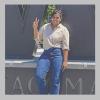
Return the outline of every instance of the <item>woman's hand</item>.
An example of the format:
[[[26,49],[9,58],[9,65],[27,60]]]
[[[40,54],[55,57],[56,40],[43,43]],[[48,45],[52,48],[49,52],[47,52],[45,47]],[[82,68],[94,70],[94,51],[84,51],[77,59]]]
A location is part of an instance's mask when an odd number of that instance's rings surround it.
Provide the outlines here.
[[[33,23],[33,29],[35,30],[39,29],[38,28],[39,19],[36,17]]]
[[[39,36],[38,27],[39,19],[36,17],[33,23],[33,27],[34,33],[33,31],[34,37],[35,39],[39,40]]]
[[[63,71],[68,68],[68,62],[67,61],[63,61],[62,68]]]

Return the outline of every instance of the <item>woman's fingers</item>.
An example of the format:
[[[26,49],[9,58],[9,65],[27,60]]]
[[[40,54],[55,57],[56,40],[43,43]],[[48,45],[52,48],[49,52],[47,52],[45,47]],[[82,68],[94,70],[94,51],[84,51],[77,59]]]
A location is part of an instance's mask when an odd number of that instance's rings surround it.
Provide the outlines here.
[[[62,71],[66,70],[68,67],[68,62],[64,61],[62,65]]]
[[[35,22],[37,22],[37,16],[35,19]]]
[[[39,20],[36,16],[34,23],[37,27],[38,26]]]
[[[39,22],[39,18],[37,21]]]
[[[36,16],[35,21],[37,24],[39,21],[39,20]]]
[[[33,28],[36,29],[38,28],[39,19],[36,17],[35,16],[35,20],[33,22]]]

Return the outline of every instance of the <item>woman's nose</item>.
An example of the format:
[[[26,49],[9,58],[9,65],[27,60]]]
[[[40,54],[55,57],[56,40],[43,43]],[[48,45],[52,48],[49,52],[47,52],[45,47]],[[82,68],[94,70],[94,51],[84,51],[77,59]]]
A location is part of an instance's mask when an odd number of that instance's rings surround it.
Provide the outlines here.
[[[58,19],[55,18],[52,20],[56,21]]]

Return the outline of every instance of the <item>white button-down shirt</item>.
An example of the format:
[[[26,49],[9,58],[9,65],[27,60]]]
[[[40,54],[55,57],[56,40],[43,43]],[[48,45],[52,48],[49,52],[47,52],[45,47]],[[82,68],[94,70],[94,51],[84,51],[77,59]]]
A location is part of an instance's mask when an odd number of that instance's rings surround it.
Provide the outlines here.
[[[62,48],[64,50],[65,49],[69,50],[69,32],[67,28],[61,24],[59,24],[56,28],[52,29],[51,24],[52,23],[48,23],[44,25],[40,28],[39,32],[41,33],[41,37],[40,35],[41,39],[43,39],[43,47],[44,49],[48,49],[52,47]]]

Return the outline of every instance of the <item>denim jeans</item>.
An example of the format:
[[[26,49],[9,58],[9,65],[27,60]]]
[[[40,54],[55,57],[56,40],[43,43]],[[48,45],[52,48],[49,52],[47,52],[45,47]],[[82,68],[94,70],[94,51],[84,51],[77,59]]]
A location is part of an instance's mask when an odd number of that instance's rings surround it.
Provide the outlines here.
[[[51,48],[47,50],[44,50],[43,54],[41,55],[38,61],[37,66],[36,73],[37,83],[39,88],[40,94],[47,94],[47,87],[46,80],[47,72],[48,72],[50,68],[52,68],[51,81],[50,93],[48,94],[59,94],[60,88],[60,77],[62,66],[63,57],[62,50],[61,48]]]

